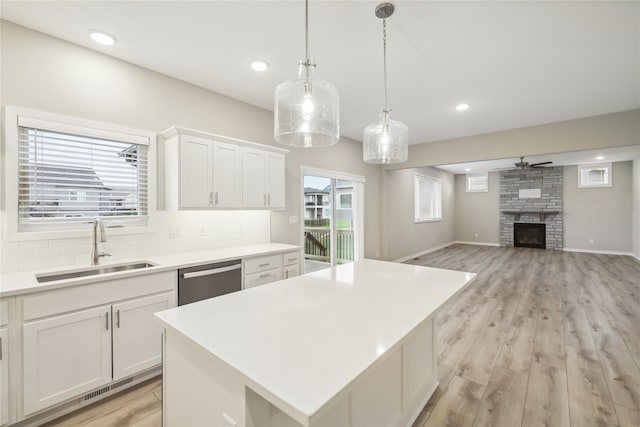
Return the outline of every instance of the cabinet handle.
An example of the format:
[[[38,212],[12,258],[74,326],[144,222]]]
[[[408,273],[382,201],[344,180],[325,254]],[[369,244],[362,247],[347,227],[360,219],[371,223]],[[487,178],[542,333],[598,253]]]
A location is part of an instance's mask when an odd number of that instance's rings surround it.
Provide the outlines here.
[[[109,328],[109,312],[106,312],[105,315],[105,328],[108,332]]]
[[[288,258],[288,261],[291,262],[295,261],[298,259],[296,258]]]
[[[269,273],[267,274],[263,274],[258,277],[260,278],[265,278],[270,276],[271,274]]]
[[[260,268],[265,267],[270,265],[270,263],[266,263],[264,264],[260,264],[259,266]]]
[[[270,206],[270,195],[271,194],[267,195],[267,205]]]
[[[116,313],[116,324],[117,328],[120,328],[120,310],[117,310]]]
[[[267,196],[265,193],[263,197],[263,202],[264,206],[267,206]]]
[[[3,358],[2,343],[2,337],[0,337],[0,360],[4,359]]]
[[[218,192],[216,192],[215,195],[215,204],[217,207],[218,203]]]
[[[213,192],[210,192],[209,197],[209,204],[212,205],[213,203]]]
[[[285,278],[289,278],[289,271],[287,270],[285,270]]]

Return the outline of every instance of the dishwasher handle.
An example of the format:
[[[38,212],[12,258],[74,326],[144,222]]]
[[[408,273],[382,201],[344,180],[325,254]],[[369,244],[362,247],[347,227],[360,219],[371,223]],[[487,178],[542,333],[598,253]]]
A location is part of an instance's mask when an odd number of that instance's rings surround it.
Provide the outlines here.
[[[195,272],[183,273],[183,279],[187,279],[199,277],[216,274],[225,272],[240,269],[242,264],[235,264],[229,266],[211,269],[200,271]]]

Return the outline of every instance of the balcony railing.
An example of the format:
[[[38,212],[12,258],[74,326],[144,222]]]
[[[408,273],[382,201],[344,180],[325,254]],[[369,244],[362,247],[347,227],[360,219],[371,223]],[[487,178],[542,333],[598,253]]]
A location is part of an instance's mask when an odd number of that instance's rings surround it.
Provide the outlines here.
[[[304,240],[305,258],[318,261],[327,262],[331,262],[331,234],[329,229],[324,228],[320,229],[316,228],[305,228],[305,238]],[[354,233],[352,229],[338,229],[336,239],[336,259],[338,264],[354,261]]]

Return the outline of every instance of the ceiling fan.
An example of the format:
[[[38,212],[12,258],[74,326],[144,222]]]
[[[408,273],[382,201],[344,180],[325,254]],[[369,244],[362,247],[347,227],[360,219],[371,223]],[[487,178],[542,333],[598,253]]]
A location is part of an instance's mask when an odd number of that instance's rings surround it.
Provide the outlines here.
[[[544,165],[552,164],[553,162],[551,161],[535,163],[531,164],[528,162],[524,162],[524,157],[520,157],[520,161],[515,163],[513,168],[505,168],[495,169],[498,170],[507,170],[511,169],[522,170],[542,168],[546,167]]]

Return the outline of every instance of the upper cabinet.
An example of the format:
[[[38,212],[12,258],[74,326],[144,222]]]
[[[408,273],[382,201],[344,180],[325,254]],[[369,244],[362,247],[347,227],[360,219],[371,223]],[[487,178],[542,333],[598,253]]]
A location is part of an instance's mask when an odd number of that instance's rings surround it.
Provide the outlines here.
[[[283,209],[285,205],[285,154],[289,151],[281,149],[185,128],[172,127],[161,133],[165,140],[166,205],[168,210],[189,209],[214,209],[219,208],[234,209],[249,208],[272,209]]]
[[[285,209],[285,161],[284,154],[252,148],[243,147],[243,206],[247,208]]]

